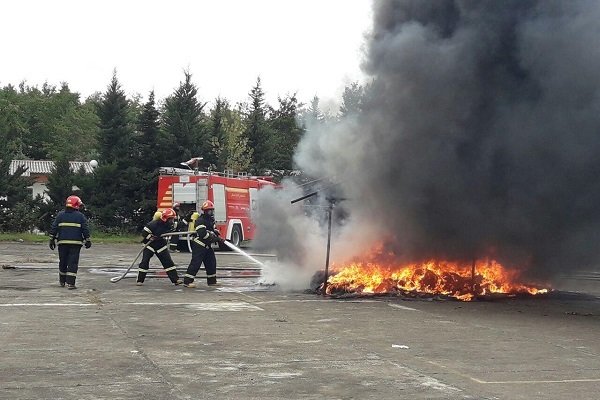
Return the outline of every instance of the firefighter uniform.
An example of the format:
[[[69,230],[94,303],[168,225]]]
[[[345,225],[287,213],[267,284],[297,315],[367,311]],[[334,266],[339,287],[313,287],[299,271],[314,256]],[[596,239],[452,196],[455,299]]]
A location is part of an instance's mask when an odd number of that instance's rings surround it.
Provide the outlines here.
[[[177,270],[168,250],[168,245],[167,240],[159,236],[165,233],[172,231],[173,226],[171,219],[167,220],[160,219],[152,221],[145,226],[143,230],[144,235],[143,243],[146,244],[150,243],[143,251],[142,259],[138,267],[137,284],[142,285],[148,272],[150,259],[156,254],[168,276],[172,283],[177,285],[182,282],[178,277]]]
[[[203,262],[205,267],[208,285],[217,285],[216,272],[217,264],[214,250],[212,248],[211,244],[221,240],[215,226],[214,216],[204,213],[195,221],[195,233],[194,238],[191,242],[192,252],[192,257],[184,277],[184,286],[191,287],[195,287],[194,281],[201,265]]]
[[[67,207],[57,215],[51,226],[50,233],[50,249],[53,250],[58,243],[59,263],[59,283],[61,287],[67,286],[70,289],[75,289],[75,287],[81,248],[84,243],[86,248],[91,247],[90,233],[88,226],[87,219],[78,209],[82,203],[78,197],[74,200],[75,196],[70,196],[67,201]]]

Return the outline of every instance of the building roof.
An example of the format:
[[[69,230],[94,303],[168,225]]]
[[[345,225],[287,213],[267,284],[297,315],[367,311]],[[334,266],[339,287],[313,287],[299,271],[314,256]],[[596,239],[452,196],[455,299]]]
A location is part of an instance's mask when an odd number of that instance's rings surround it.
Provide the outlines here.
[[[54,162],[49,160],[12,160],[9,169],[9,174],[13,175],[18,167],[24,165],[27,169],[23,176],[29,176],[32,174],[38,174],[47,175],[51,174],[54,167]],[[78,172],[81,167],[83,167],[86,173],[93,173],[93,168],[89,162],[69,161],[72,172]]]

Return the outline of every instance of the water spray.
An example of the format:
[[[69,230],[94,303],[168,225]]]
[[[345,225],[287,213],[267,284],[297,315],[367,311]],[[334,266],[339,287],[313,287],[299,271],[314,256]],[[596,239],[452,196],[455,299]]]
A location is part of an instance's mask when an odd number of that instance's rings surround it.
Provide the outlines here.
[[[239,254],[242,255],[250,260],[264,268],[265,266],[264,264],[253,257],[249,254],[245,252],[228,241],[224,240],[223,243],[228,247]]]

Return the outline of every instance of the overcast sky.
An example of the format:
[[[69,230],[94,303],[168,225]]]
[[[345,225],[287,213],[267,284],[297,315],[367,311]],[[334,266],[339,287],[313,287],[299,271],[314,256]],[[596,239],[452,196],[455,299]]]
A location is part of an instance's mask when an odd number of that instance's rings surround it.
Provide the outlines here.
[[[95,0],[11,0],[0,2],[2,50],[3,59],[0,63],[0,85],[13,84],[26,80],[28,84],[41,86],[44,82],[57,85],[64,81],[85,97],[96,91],[104,91],[116,67],[119,80],[128,94],[140,93],[145,99],[152,89],[160,100],[169,95],[183,78],[183,69],[190,69],[203,101],[211,101],[219,95],[233,102],[244,100],[260,74],[269,102],[274,103],[278,95],[297,92],[300,100],[306,102],[316,94],[326,103],[331,99],[338,99],[345,85],[363,79],[360,67],[365,34],[371,26],[371,1],[319,0],[286,1],[282,0],[161,0]]]

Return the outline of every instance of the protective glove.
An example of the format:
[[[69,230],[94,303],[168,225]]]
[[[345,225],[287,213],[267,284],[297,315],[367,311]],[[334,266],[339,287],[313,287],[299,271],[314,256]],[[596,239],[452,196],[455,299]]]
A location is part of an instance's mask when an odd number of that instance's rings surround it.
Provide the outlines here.
[[[91,239],[90,241],[89,239],[85,241],[84,245],[86,249],[89,249],[92,245]]]
[[[50,250],[54,250],[56,246],[55,238],[54,240],[53,238],[49,240],[49,246]]]
[[[218,235],[211,231],[209,231],[209,241],[212,242],[218,242],[220,239]]]

